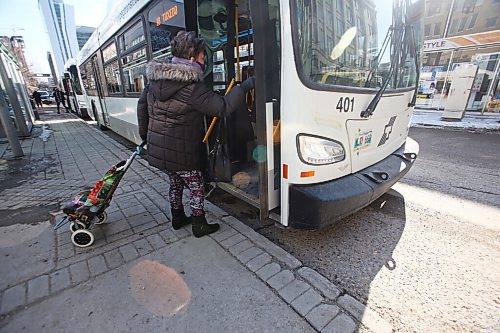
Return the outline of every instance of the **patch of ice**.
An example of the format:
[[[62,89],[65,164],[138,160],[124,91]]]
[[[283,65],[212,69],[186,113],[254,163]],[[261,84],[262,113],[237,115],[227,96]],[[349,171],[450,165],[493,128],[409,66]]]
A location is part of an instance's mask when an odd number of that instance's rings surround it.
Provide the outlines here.
[[[49,127],[48,126],[44,124],[42,127],[42,132],[39,137],[43,142],[46,142],[52,133],[53,131],[49,129]]]

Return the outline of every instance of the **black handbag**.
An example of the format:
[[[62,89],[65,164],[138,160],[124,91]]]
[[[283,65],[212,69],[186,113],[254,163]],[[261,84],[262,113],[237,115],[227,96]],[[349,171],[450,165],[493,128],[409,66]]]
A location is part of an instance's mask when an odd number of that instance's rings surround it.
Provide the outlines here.
[[[217,129],[217,134],[213,148],[210,150],[208,159],[209,161],[209,170],[208,174],[211,181],[220,182],[232,182],[232,167],[231,160],[228,148],[222,128],[223,119],[220,119]]]

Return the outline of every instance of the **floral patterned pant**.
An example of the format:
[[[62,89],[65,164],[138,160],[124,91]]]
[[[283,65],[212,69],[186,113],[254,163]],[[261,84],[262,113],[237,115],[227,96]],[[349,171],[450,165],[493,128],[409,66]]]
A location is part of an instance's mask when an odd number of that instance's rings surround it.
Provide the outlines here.
[[[200,216],[204,215],[204,193],[202,172],[197,170],[192,171],[178,171],[174,172],[168,171],[167,173],[170,179],[169,197],[170,203],[172,209],[183,209],[182,198],[183,190],[185,186],[190,190],[190,205],[192,213],[192,216]]]

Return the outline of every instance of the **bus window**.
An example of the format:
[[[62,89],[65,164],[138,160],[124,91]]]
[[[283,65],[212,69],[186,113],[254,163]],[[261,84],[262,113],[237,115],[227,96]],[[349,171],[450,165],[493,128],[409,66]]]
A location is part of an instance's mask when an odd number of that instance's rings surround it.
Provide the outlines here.
[[[107,89],[109,94],[118,94],[122,93],[122,85],[121,81],[119,68],[117,59],[108,64],[104,65],[105,75],[107,83]]]
[[[113,59],[117,56],[117,51],[115,42],[112,42],[109,46],[105,47],[102,52],[103,58],[103,62],[105,63]]]
[[[380,0],[361,0],[350,3],[346,1],[337,1],[324,8],[321,0],[293,0],[296,26],[294,33],[294,45],[297,50],[296,64],[299,72],[306,81],[322,85],[336,85],[354,87],[379,88],[381,76],[384,81],[389,74],[390,63],[395,63],[396,67],[389,81],[388,89],[408,88],[415,85],[416,74],[417,70],[414,57],[414,40],[419,40],[420,24],[411,14],[405,18],[406,28],[391,29],[392,1]],[[399,41],[386,46],[385,41],[386,36],[391,36],[391,40]],[[394,50],[396,44],[404,46],[396,57]],[[328,13],[329,20],[323,19],[324,13]]]
[[[119,38],[120,50],[122,54],[126,52],[130,49],[140,44],[145,42],[144,30],[143,29],[142,21],[139,21],[130,28],[123,34]]]
[[[80,81],[78,75],[78,71],[76,65],[72,65],[69,69],[70,77],[74,90],[77,95],[82,95],[82,89],[80,83]]]
[[[164,0],[159,3],[150,9],[148,16],[148,25],[150,33],[150,41],[152,54],[152,58],[159,60],[171,58],[170,43],[174,36],[181,30],[185,30],[185,20],[184,5],[178,1]]]
[[[97,96],[97,89],[93,71],[91,61],[89,60],[81,66],[80,67],[81,74],[83,86],[88,96]]]
[[[146,53],[146,46],[140,48],[140,45],[145,45],[145,39],[142,21],[139,21],[119,36],[119,42],[121,53],[121,63],[122,67],[125,92],[130,93],[140,93],[144,88],[146,84],[146,64],[147,60]]]
[[[132,52],[125,56],[121,58],[122,63],[122,67],[125,87],[126,92],[131,93],[140,93],[144,88],[146,83],[146,49],[144,48],[139,49],[139,50]]]

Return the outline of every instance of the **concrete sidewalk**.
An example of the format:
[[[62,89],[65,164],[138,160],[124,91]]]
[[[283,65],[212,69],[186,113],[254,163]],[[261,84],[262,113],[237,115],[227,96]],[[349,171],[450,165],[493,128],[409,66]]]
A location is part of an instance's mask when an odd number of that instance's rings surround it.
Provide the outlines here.
[[[42,120],[38,122],[32,138],[23,140],[22,146],[27,156],[20,160],[10,160],[11,153],[6,144],[0,144],[2,154],[0,169],[0,332],[165,332],[355,332],[389,332],[393,330],[385,320],[350,296],[341,292],[334,284],[244,224],[209,202],[205,204],[209,221],[221,223],[221,230],[213,235],[197,239],[193,237],[189,227],[176,231],[171,228],[169,203],[165,197],[169,189],[166,175],[149,167],[144,159],[138,158],[124,177],[108,210],[109,222],[92,230],[96,237],[95,245],[85,249],[75,248],[71,242],[68,225],[54,232],[49,221],[49,211],[58,211],[60,205],[68,201],[81,189],[96,182],[110,166],[128,157],[132,151],[70,113],[58,115],[50,108],[40,112]]]

